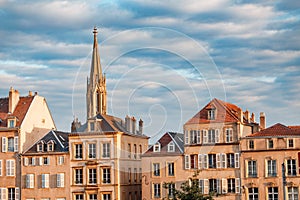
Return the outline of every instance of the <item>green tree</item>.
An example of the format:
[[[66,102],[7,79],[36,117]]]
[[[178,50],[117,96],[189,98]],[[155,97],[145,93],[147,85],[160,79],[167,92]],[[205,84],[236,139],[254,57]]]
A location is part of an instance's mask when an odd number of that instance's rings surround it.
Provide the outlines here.
[[[200,187],[199,189],[199,181],[197,178],[199,171],[195,171],[195,172],[191,178],[183,183],[181,185],[180,189],[174,189],[173,192],[174,196],[171,198],[172,197],[163,198],[165,199],[184,200],[213,200],[212,195],[213,194],[207,195],[203,195],[201,189]],[[175,184],[171,182],[172,183],[164,183],[163,186],[164,188],[168,189],[170,185],[171,184]]]

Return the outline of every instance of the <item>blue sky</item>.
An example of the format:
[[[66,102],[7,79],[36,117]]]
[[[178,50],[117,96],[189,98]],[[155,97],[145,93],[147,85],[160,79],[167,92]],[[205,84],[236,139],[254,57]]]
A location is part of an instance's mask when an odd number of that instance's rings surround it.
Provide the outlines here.
[[[153,136],[168,131],[182,132],[182,125],[214,97],[236,104],[243,109],[255,113],[258,122],[259,112],[266,112],[268,126],[278,122],[288,125],[300,124],[300,1],[289,0],[275,1],[212,0],[208,1],[189,0],[179,1],[142,0],[98,1],[28,1],[0,0],[0,96],[7,96],[10,85],[20,91],[21,95],[27,95],[28,90],[35,91],[46,98],[57,126],[59,130],[69,131],[71,122],[75,116],[84,123],[86,114],[85,99],[86,81],[90,68],[90,62],[93,39],[92,30],[94,26],[99,27],[99,36],[101,63],[107,77],[108,101],[108,110],[110,114],[123,118],[128,114],[144,120],[146,134]]]

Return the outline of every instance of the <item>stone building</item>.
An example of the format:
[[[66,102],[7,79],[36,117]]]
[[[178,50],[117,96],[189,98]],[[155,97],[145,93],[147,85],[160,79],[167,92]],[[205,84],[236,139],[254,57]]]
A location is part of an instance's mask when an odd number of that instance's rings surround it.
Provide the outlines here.
[[[20,155],[28,146],[44,135],[48,130],[55,129],[55,125],[48,107],[45,98],[40,96],[36,93],[29,92],[28,96],[21,97],[18,91],[10,87],[9,96],[4,98],[0,98],[0,135],[1,139],[0,166],[0,199],[20,199],[21,178],[20,175],[21,174]]]
[[[299,199],[300,172],[299,170],[300,164],[299,160],[300,156],[300,126],[286,126],[278,123],[268,128],[242,138],[241,143],[241,179],[243,188],[242,199],[249,200],[265,199],[270,200],[286,199],[287,200],[295,200]]]
[[[148,149],[148,137],[143,134],[143,121],[139,119],[138,126],[135,118],[126,116],[125,120],[107,114],[106,98],[106,79],[102,72],[98,47],[96,27],[93,32],[94,34],[94,41],[90,75],[87,85],[87,92],[86,96],[87,102],[87,118],[86,123],[82,124],[76,120],[72,121],[71,129],[72,133],[69,136],[70,149],[71,187],[71,199],[78,200],[88,199],[91,200],[99,199],[106,200],[126,200],[141,199],[141,174],[142,168],[140,155]]]

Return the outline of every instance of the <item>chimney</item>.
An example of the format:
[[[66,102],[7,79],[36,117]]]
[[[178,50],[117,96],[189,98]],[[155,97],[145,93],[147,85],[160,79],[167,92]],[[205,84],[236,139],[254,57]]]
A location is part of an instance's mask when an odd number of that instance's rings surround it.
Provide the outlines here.
[[[131,118],[127,115],[126,114],[125,121],[125,127],[126,131],[131,132],[131,127],[132,129],[131,124]]]
[[[13,89],[13,87],[11,87],[9,93],[9,107],[8,111],[9,113],[13,113],[18,103],[19,99],[19,93],[18,91]]]
[[[251,115],[251,122],[255,123],[255,114],[253,112]]]
[[[241,123],[243,123],[243,113],[242,109],[239,109],[238,112],[238,118]]]
[[[265,114],[266,113],[262,112],[260,114],[260,126],[261,130],[265,129],[266,127],[266,119]]]
[[[250,123],[250,114],[248,110],[247,109],[244,113],[245,117],[248,123],[249,121]]]
[[[78,118],[75,118],[72,123],[71,126],[71,132],[77,132],[77,131],[81,126],[81,122],[78,121]]]
[[[33,96],[33,92],[31,91],[29,91],[28,96],[31,97]]]
[[[136,134],[136,120],[133,116],[131,120],[132,120],[132,133],[135,134]]]
[[[143,122],[141,118],[139,121],[139,134],[142,135],[143,133]]]

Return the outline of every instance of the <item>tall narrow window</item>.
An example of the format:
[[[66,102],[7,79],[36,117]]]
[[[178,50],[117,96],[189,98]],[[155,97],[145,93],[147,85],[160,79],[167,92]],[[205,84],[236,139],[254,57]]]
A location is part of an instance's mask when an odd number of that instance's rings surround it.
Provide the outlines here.
[[[75,184],[82,184],[83,182],[83,169],[75,169]]]
[[[274,141],[271,139],[269,139],[268,142],[268,149],[273,149],[274,147]]]
[[[175,172],[174,166],[174,162],[170,162],[172,163],[168,163],[168,176],[174,176],[175,175],[174,170]]]
[[[111,200],[111,194],[103,194],[103,200]]]
[[[91,168],[93,169],[89,169],[88,171],[89,175],[88,173],[89,177],[89,184],[96,184],[97,182],[97,177],[96,168]]]
[[[254,141],[253,140],[249,140],[249,149],[254,149]]]
[[[140,159],[143,153],[142,146],[143,145],[139,145],[139,157]]]
[[[136,184],[137,180],[137,168],[134,168],[134,181]]]
[[[268,190],[268,200],[278,200],[278,187],[269,187]]]
[[[82,144],[75,144],[75,158],[78,159],[82,159],[83,158],[82,149]]]
[[[57,175],[57,187],[62,188],[60,187],[64,187],[64,173],[60,173],[58,174]]]
[[[107,184],[111,183],[111,172],[110,168],[103,168],[102,171],[103,175],[102,173],[103,176],[102,177],[103,183]]]
[[[175,145],[173,141],[171,141],[168,145],[168,152],[175,152]]]
[[[26,188],[34,188],[34,174],[27,174],[26,177]]]
[[[209,168],[216,168],[216,154],[208,154]]]
[[[49,174],[42,174],[41,178],[42,176],[42,188],[49,188]]]
[[[174,198],[174,196],[175,184],[174,183],[170,183],[168,186],[168,194],[169,198]]]
[[[161,147],[159,142],[155,143],[155,144],[153,148],[153,151],[156,152],[160,152],[160,149]]]
[[[251,160],[249,161],[248,162],[248,177],[257,177],[257,173],[256,162],[255,160]]]
[[[227,179],[227,189],[228,193],[235,193],[235,179],[233,178],[229,179]]]
[[[197,142],[197,131],[195,130],[190,130],[190,144],[196,144]]]
[[[298,200],[299,199],[298,188],[299,187],[288,187],[288,200]]]
[[[90,143],[92,144],[88,144],[88,157],[91,159],[96,158],[96,144],[94,143]]]
[[[294,139],[288,139],[288,148],[294,148]]]
[[[10,152],[14,152],[14,139],[15,138],[12,137],[8,138],[8,147],[7,151]]]
[[[102,150],[103,154],[102,157],[105,158],[109,158],[110,156],[110,143],[103,143],[103,152]]]
[[[296,164],[296,160],[294,159],[290,159],[288,160],[287,161],[287,175],[291,176],[295,176],[297,175]]]
[[[268,174],[267,173],[268,177],[273,177],[277,176],[276,161],[277,160],[268,160],[267,162],[268,172],[267,170]]]
[[[229,129],[226,129],[226,143],[234,142],[233,141],[233,130],[231,128],[227,128]]]
[[[7,200],[19,200],[19,188],[7,188]],[[4,199],[6,199],[5,197]]]
[[[215,120],[215,109],[209,109],[208,112],[208,119],[211,120]]]
[[[161,194],[161,187],[159,183],[155,183],[154,185],[153,183],[154,191],[153,189],[154,193],[154,197],[156,198],[160,198]]]
[[[209,192],[217,192],[217,179],[209,179]]]
[[[138,145],[134,144],[134,159],[137,159],[137,146]]]
[[[84,195],[82,194],[76,194],[75,196],[75,200],[84,200]]]
[[[128,143],[127,150],[128,154],[128,158],[131,158],[131,145],[132,144]]]
[[[234,153],[228,153],[227,156],[227,168],[235,168],[235,166]]]
[[[153,163],[153,175],[156,176],[160,176],[160,164],[158,163]]]
[[[15,176],[15,160],[6,160],[6,176]]]
[[[215,143],[216,142],[216,138],[215,131],[214,129],[210,129],[209,131],[208,129],[208,143]]]
[[[249,188],[248,190],[248,194],[249,200],[258,200],[258,188],[256,187],[252,188]]]
[[[89,194],[89,200],[97,200],[97,194]]]

